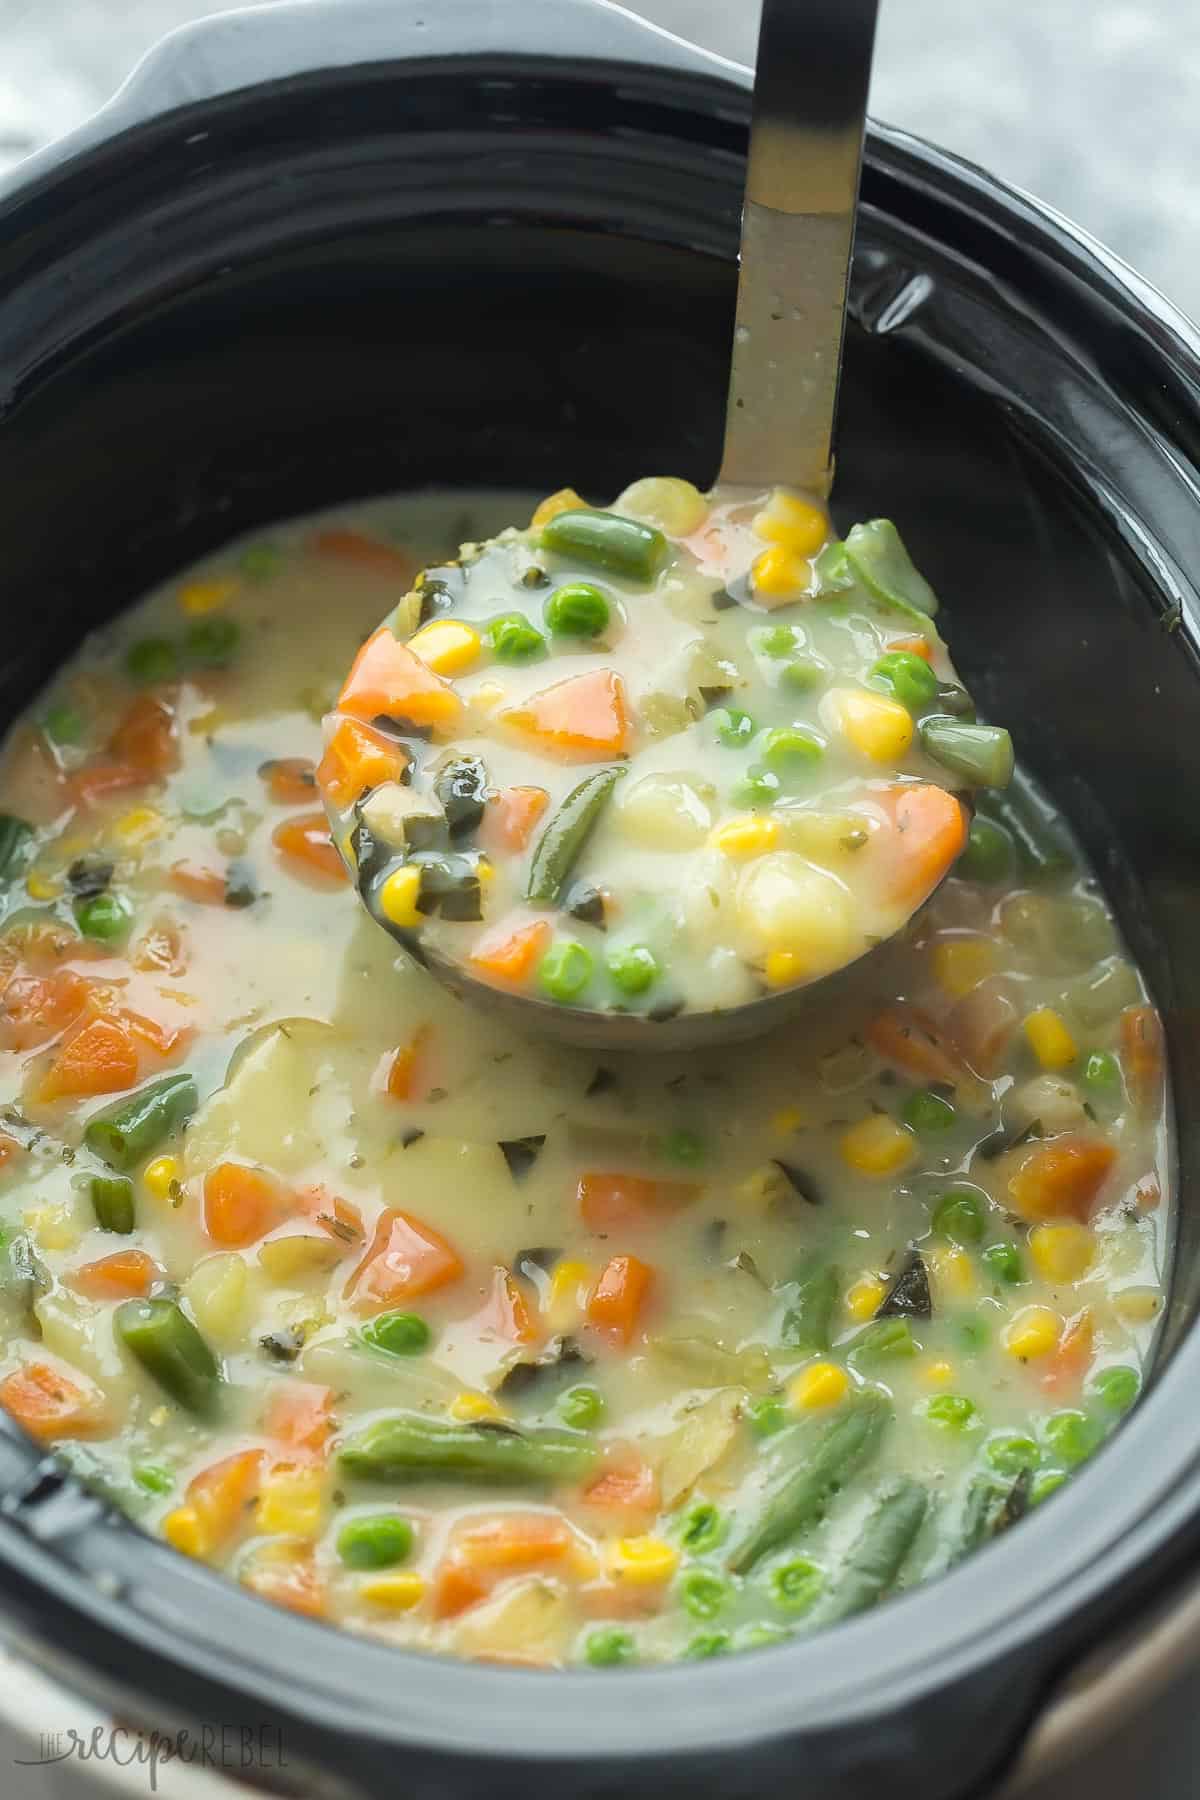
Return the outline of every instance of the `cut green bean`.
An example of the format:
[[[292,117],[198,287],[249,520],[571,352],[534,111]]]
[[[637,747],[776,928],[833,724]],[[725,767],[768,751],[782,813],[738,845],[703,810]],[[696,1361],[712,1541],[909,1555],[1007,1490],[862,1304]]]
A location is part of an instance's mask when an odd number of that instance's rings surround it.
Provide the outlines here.
[[[118,1307],[114,1316],[114,1332],[118,1340],[173,1400],[195,1415],[210,1416],[216,1409],[221,1387],[221,1365],[197,1328],[174,1299],[159,1298],[129,1300]]]
[[[8,883],[16,879],[23,871],[29,859],[33,847],[34,828],[30,823],[15,815],[0,813],[0,883]]]
[[[128,1171],[147,1156],[194,1112],[199,1103],[196,1083],[189,1073],[178,1073],[160,1079],[139,1090],[133,1095],[93,1115],[83,1131],[86,1146],[117,1171]]]
[[[933,589],[915,567],[894,524],[887,519],[877,519],[854,525],[845,540],[845,556],[849,570],[873,598],[886,609],[902,613],[925,626],[938,609],[937,597]]]
[[[635,580],[648,582],[654,578],[669,552],[667,540],[658,529],[607,511],[573,509],[558,514],[543,527],[541,541],[544,548],[583,563]]]
[[[884,1394],[875,1392],[859,1396],[847,1410],[826,1426],[799,1467],[788,1467],[768,1488],[756,1522],[729,1559],[729,1566],[734,1573],[746,1574],[768,1553],[790,1541],[800,1530],[823,1515],[831,1500],[873,1456],[893,1411]]]
[[[1018,863],[1024,876],[1033,882],[1048,880],[1067,872],[1074,866],[1074,858],[1060,830],[1038,801],[1023,787],[1019,778],[1003,793],[992,791],[978,796],[975,803],[977,812],[1003,829],[1015,846]]]
[[[925,1519],[929,1502],[925,1489],[915,1481],[904,1477],[882,1496],[854,1544],[822,1610],[822,1623],[831,1623],[869,1610],[888,1594],[900,1574]]]
[[[829,1349],[832,1319],[841,1289],[841,1275],[837,1268],[814,1258],[802,1263],[790,1286],[795,1296],[783,1317],[780,1327],[780,1342],[787,1347],[810,1353],[823,1352]]]
[[[128,1177],[117,1175],[111,1176],[93,1175],[90,1181],[90,1196],[97,1223],[102,1229],[121,1234],[131,1234],[135,1225],[134,1183]]]
[[[433,1477],[492,1485],[543,1485],[578,1479],[591,1469],[597,1454],[596,1446],[577,1435],[549,1427],[520,1429],[501,1422],[460,1423],[413,1414],[399,1413],[375,1421],[344,1440],[337,1460],[346,1474],[369,1480],[403,1482]]]
[[[1010,734],[1002,727],[969,722],[946,715],[936,715],[924,720],[919,727],[920,744],[931,758],[972,785],[1002,789],[1011,780],[1014,766],[1014,753]]]
[[[597,771],[580,782],[565,799],[546,825],[533,854],[526,893],[531,903],[550,906],[558,904],[567,881],[616,783],[625,772],[623,767],[613,766]]]

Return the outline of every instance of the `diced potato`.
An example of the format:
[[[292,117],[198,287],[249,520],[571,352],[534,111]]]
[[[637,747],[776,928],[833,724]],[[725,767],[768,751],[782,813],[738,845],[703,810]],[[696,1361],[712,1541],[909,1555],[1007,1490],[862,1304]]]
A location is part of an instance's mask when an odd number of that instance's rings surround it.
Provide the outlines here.
[[[738,920],[752,955],[763,955],[777,949],[797,956],[810,975],[837,967],[851,956],[855,940],[854,908],[847,890],[835,878],[817,869],[795,852],[781,851],[763,856],[744,869],[737,886]]]
[[[654,849],[687,849],[702,844],[712,825],[712,806],[716,799],[714,784],[677,771],[662,771],[647,775],[620,789],[615,808],[616,821],[624,835],[633,841]]]
[[[694,860],[679,895],[678,914],[680,924],[691,946],[698,951],[719,946],[728,939],[735,900],[734,875],[729,860],[719,852],[710,851]]]
[[[244,1331],[250,1300],[249,1272],[243,1258],[235,1252],[222,1252],[206,1258],[198,1264],[185,1284],[183,1291],[202,1334],[218,1343],[234,1345]]]
[[[258,1251],[258,1261],[269,1279],[280,1284],[305,1280],[315,1275],[324,1275],[346,1255],[346,1246],[327,1234],[289,1233],[263,1242]]]
[[[682,479],[658,476],[639,479],[626,488],[615,502],[613,510],[656,526],[670,536],[681,537],[689,535],[703,524],[710,511],[709,502],[692,483]]]
[[[1073,1082],[1060,1076],[1045,1074],[1026,1081],[1014,1090],[1006,1102],[1006,1114],[1022,1127],[1040,1119],[1045,1130],[1052,1132],[1070,1130],[1083,1123],[1086,1117],[1082,1096]]]
[[[361,819],[375,839],[399,851],[411,845],[420,849],[444,822],[444,813],[433,797],[420,794],[398,782],[385,782],[373,790],[361,806]]]
[[[687,1412],[678,1428],[666,1442],[659,1469],[660,1490],[664,1506],[669,1509],[681,1502],[702,1476],[726,1456],[737,1438],[741,1399],[736,1389],[721,1390]]]
[[[554,1665],[565,1658],[571,1631],[571,1608],[564,1589],[540,1577],[530,1577],[508,1587],[464,1615],[455,1629],[453,1646],[459,1655],[496,1661],[541,1666]]]
[[[798,852],[825,867],[842,868],[851,863],[868,844],[872,832],[878,829],[878,823],[865,815],[851,811],[821,811],[785,804],[777,808],[776,815],[782,847]]]

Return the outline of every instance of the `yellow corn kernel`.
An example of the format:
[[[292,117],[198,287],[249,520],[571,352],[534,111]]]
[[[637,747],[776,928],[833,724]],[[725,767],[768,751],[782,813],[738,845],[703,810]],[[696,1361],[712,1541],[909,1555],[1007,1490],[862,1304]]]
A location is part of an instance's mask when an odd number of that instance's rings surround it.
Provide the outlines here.
[[[611,1550],[610,1565],[612,1571],[618,1578],[635,1585],[655,1585],[665,1582],[674,1574],[679,1562],[679,1551],[668,1542],[651,1534],[618,1539]]]
[[[53,1204],[30,1210],[24,1214],[24,1221],[40,1247],[46,1250],[65,1250],[73,1248],[79,1243],[83,1234],[71,1210],[62,1204]]]
[[[424,918],[416,904],[419,893],[421,880],[420,868],[413,866],[402,866],[387,877],[379,890],[378,903],[385,918],[398,928],[417,929],[423,924]]]
[[[455,1396],[449,1407],[450,1416],[462,1422],[475,1422],[480,1420],[504,1418],[504,1410],[492,1396],[477,1392],[465,1390]]]
[[[49,901],[58,897],[63,891],[65,883],[61,875],[51,876],[40,870],[33,868],[28,872],[25,883],[28,894],[32,899],[40,901]]]
[[[545,1309],[547,1321],[552,1329],[558,1331],[569,1329],[579,1318],[596,1278],[596,1272],[592,1266],[580,1260],[565,1259],[558,1262],[553,1269]]]
[[[313,1538],[320,1528],[322,1511],[322,1473],[316,1468],[278,1468],[265,1479],[256,1510],[256,1528],[264,1534]]]
[[[872,761],[890,764],[900,761],[911,747],[914,733],[912,717],[901,703],[885,695],[858,689],[844,689],[837,696],[839,720],[842,733],[853,748]]]
[[[424,626],[409,640],[408,647],[429,669],[439,674],[452,676],[465,672],[478,660],[481,650],[481,641],[478,633],[469,624],[453,619],[438,619]]]
[[[810,971],[810,966],[802,956],[795,952],[776,950],[768,953],[764,960],[763,976],[767,986],[773,988],[787,987],[805,979]]]
[[[777,543],[754,559],[752,567],[752,582],[754,594],[770,599],[797,597],[810,587],[812,576],[811,564],[806,557],[785,544]]]
[[[820,1360],[806,1367],[787,1383],[788,1404],[795,1410],[812,1411],[826,1408],[839,1404],[847,1393],[850,1383],[846,1372],[835,1363]]]
[[[230,577],[191,581],[178,590],[178,598],[181,609],[192,615],[202,615],[224,607],[237,591],[238,582]]]
[[[729,857],[741,860],[759,856],[773,849],[778,841],[779,827],[776,820],[762,815],[752,814],[731,819],[714,829],[709,837],[709,845]]]
[[[173,1509],[162,1521],[161,1532],[171,1546],[184,1554],[197,1558],[207,1555],[211,1546],[196,1509],[188,1504]]]
[[[1073,1282],[1081,1278],[1092,1264],[1097,1249],[1095,1236],[1086,1226],[1071,1222],[1038,1225],[1030,1235],[1029,1246],[1033,1261],[1044,1278],[1052,1282]]]
[[[424,1597],[426,1584],[423,1576],[419,1572],[408,1570],[376,1575],[363,1579],[358,1586],[359,1595],[372,1604],[391,1611],[404,1612],[413,1610]]]
[[[145,1186],[154,1197],[161,1200],[169,1198],[172,1184],[182,1178],[182,1168],[179,1160],[172,1156],[164,1155],[154,1159],[148,1164],[143,1172],[142,1179]]]
[[[1074,1063],[1078,1055],[1078,1048],[1063,1018],[1053,1008],[1041,1007],[1030,1013],[1024,1020],[1025,1035],[1039,1063],[1047,1070],[1061,1070]]]
[[[954,998],[961,998],[972,990],[995,969],[995,953],[993,945],[987,939],[963,936],[942,940],[934,946],[932,964],[935,979],[944,992]]]
[[[534,511],[530,522],[531,528],[540,528],[562,512],[577,510],[587,510],[587,504],[574,489],[567,487],[556,491],[542,500]]]
[[[864,1277],[854,1282],[844,1297],[847,1310],[854,1319],[864,1321],[872,1319],[882,1301],[886,1291],[884,1284],[875,1277]]]
[[[920,1378],[926,1387],[940,1389],[949,1386],[954,1379],[955,1373],[953,1365],[945,1359],[934,1359],[925,1364],[920,1371]]]
[[[494,865],[486,857],[480,856],[475,865],[475,875],[482,886],[486,887],[495,879]]]
[[[828,523],[823,510],[798,496],[783,489],[776,489],[763,509],[753,519],[752,528],[758,536],[770,542],[784,546],[798,556],[811,557],[821,548],[828,533]]]
[[[1022,1362],[1046,1356],[1057,1346],[1064,1321],[1050,1308],[1035,1305],[1022,1308],[1011,1321],[1004,1333],[1003,1344],[1008,1353]]]
[[[116,820],[113,826],[113,833],[120,842],[129,847],[136,847],[153,839],[161,834],[164,821],[161,813],[152,808],[144,806],[131,809]]]
[[[924,1253],[927,1267],[932,1276],[939,1298],[950,1300],[967,1300],[977,1292],[976,1273],[970,1257],[959,1245],[934,1246]]]
[[[1113,1308],[1120,1320],[1127,1325],[1137,1325],[1147,1323],[1155,1318],[1162,1304],[1160,1293],[1151,1287],[1132,1287],[1119,1291],[1113,1298]]]
[[[779,1110],[770,1117],[770,1129],[777,1135],[789,1135],[801,1129],[805,1123],[805,1115],[798,1106],[790,1106]]]
[[[843,1133],[839,1141],[839,1147],[843,1160],[857,1172],[870,1176],[885,1176],[896,1172],[914,1159],[917,1146],[914,1134],[887,1114],[878,1113],[869,1115]]]

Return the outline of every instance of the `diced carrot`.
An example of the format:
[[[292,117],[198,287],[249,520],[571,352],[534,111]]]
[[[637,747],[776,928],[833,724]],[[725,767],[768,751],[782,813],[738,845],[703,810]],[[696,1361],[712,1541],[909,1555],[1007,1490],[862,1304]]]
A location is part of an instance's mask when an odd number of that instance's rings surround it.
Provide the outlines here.
[[[922,1080],[957,1084],[962,1078],[963,1070],[929,1016],[915,1008],[897,1005],[878,1014],[867,1025],[865,1035],[869,1044],[881,1057]]]
[[[430,1592],[430,1608],[433,1619],[442,1620],[456,1617],[484,1599],[490,1591],[490,1584],[484,1571],[451,1554],[443,1558],[435,1571]]]
[[[580,1611],[586,1618],[608,1620],[634,1620],[648,1618],[662,1610],[666,1588],[660,1583],[643,1584],[608,1578],[586,1583],[577,1590],[576,1601]]]
[[[111,1428],[103,1397],[98,1390],[75,1375],[69,1376],[58,1367],[42,1362],[31,1362],[23,1365],[0,1382],[0,1405],[31,1435],[43,1441],[65,1438],[80,1438],[106,1435]]]
[[[488,800],[479,832],[481,846],[495,853],[500,852],[518,853],[526,848],[538,821],[546,810],[549,798],[547,790],[534,786],[510,786],[499,790]]]
[[[893,640],[887,645],[890,653],[906,653],[918,656],[928,662],[932,661],[933,651],[928,639],[922,635],[916,635]]]
[[[301,1191],[297,1197],[300,1210],[330,1236],[348,1246],[362,1240],[366,1234],[361,1212],[351,1203],[337,1196],[330,1196],[322,1186],[315,1186]]]
[[[472,1520],[456,1534],[434,1577],[431,1608],[436,1619],[452,1618],[486,1597],[497,1580],[516,1573],[558,1565],[568,1559],[577,1541],[562,1515],[547,1513],[505,1513],[486,1520]]]
[[[325,1593],[312,1547],[285,1542],[268,1542],[259,1548],[239,1573],[242,1584],[269,1602],[304,1616],[321,1617],[325,1610]]]
[[[227,879],[225,871],[188,859],[183,859],[172,864],[168,876],[168,882],[173,891],[196,904],[218,906],[224,906],[227,888]]]
[[[429,1039],[429,1026],[421,1025],[406,1044],[396,1049],[391,1055],[387,1065],[386,1092],[391,1098],[406,1101],[416,1097],[422,1084],[419,1079],[421,1061]]]
[[[471,1336],[478,1339],[527,1344],[534,1341],[538,1335],[525,1298],[507,1268],[498,1265],[494,1268],[490,1288],[484,1306],[471,1320]]]
[[[154,1283],[163,1279],[163,1270],[145,1251],[127,1248],[82,1266],[69,1278],[70,1285],[89,1298],[101,1300],[146,1296]]]
[[[245,1247],[261,1239],[278,1221],[284,1201],[278,1182],[263,1170],[232,1162],[221,1162],[205,1175],[203,1196],[205,1228],[213,1242],[227,1248]]]
[[[113,1016],[117,1017],[135,1037],[161,1057],[168,1057],[179,1051],[190,1039],[192,1032],[188,1027],[166,1025],[147,1016],[124,1008],[118,1008]]]
[[[349,808],[367,790],[386,783],[400,781],[411,759],[403,747],[379,731],[355,718],[342,717],[332,733],[316,771],[316,780],[323,794],[341,808]]]
[[[963,849],[968,824],[963,806],[954,795],[932,784],[897,784],[872,795],[896,830],[874,834],[869,854],[887,859],[881,877],[883,893],[898,904],[913,908],[930,893]]]
[[[164,973],[177,976],[185,971],[188,962],[183,933],[179,925],[173,920],[158,920],[152,924],[134,946],[130,958],[133,966],[141,972]]]
[[[1120,1017],[1122,1067],[1131,1098],[1137,1110],[1145,1116],[1155,1116],[1162,1105],[1164,1069],[1164,1039],[1161,1021],[1155,1009],[1146,1005],[1124,1008]]]
[[[163,700],[149,694],[143,694],[134,701],[110,739],[109,750],[115,761],[142,770],[145,777],[155,778],[166,774],[177,766],[179,759],[178,743],[174,709]]]
[[[87,807],[96,806],[114,794],[131,789],[146,786],[154,777],[144,766],[109,758],[91,762],[74,773],[67,782],[68,795],[74,805]]]
[[[9,983],[0,1006],[0,1047],[18,1052],[40,1047],[58,1035],[77,1019],[88,1002],[88,986],[84,979],[72,970],[65,969],[46,977],[17,977]]]
[[[520,983],[527,980],[551,939],[552,929],[548,921],[538,920],[511,931],[505,930],[488,936],[476,947],[469,959],[473,968],[487,978],[508,983]]]
[[[1042,1375],[1042,1387],[1060,1397],[1077,1394],[1093,1359],[1095,1331],[1093,1316],[1086,1307],[1066,1323],[1058,1344],[1052,1353]]]
[[[432,1228],[398,1209],[385,1209],[380,1216],[371,1242],[363,1258],[346,1285],[345,1294],[360,1311],[379,1311],[402,1300],[432,1292],[460,1278],[465,1266],[455,1249]]]
[[[341,527],[329,527],[314,533],[310,541],[311,548],[321,555],[394,577],[409,586],[416,571],[412,557],[400,549],[353,529]]]
[[[139,1072],[137,1049],[128,1028],[116,1018],[99,1016],[85,1023],[62,1044],[44,1074],[33,1084],[33,1097],[41,1104],[62,1098],[100,1095],[117,1092],[135,1085]]]
[[[608,1512],[657,1514],[660,1504],[659,1484],[653,1469],[640,1458],[630,1457],[604,1469],[590,1480],[582,1491],[581,1500],[584,1505]]]
[[[185,1496],[187,1504],[197,1513],[205,1555],[209,1554],[235,1536],[240,1529],[249,1523],[253,1507],[260,1490],[266,1457],[261,1449],[250,1449],[227,1456],[208,1466],[189,1481]]]
[[[418,726],[453,726],[462,714],[462,701],[452,686],[429,669],[414,652],[401,643],[386,625],[379,628],[360,649],[337,702],[342,711],[369,724],[380,715]]]
[[[1135,1203],[1142,1212],[1156,1211],[1161,1202],[1162,1194],[1159,1178],[1156,1172],[1150,1171],[1135,1183],[1134,1195]]]
[[[600,1234],[632,1226],[650,1224],[680,1210],[692,1202],[701,1192],[700,1185],[647,1178],[624,1173],[597,1172],[582,1174],[577,1181],[576,1197],[581,1217],[590,1230]]]
[[[316,794],[316,780],[315,767],[311,759],[303,757],[289,757],[269,760],[261,765],[258,772],[266,787],[268,796],[275,804],[286,805],[311,803]]]
[[[969,1067],[984,1079],[990,1079],[999,1072],[1018,1027],[1019,1014],[1003,977],[986,977],[954,1005],[946,1021],[945,1036]]]
[[[1008,1181],[1008,1191],[1017,1211],[1027,1220],[1034,1221],[1069,1216],[1085,1222],[1092,1212],[1100,1192],[1117,1156],[1116,1148],[1104,1140],[1071,1133],[1058,1135],[1026,1151]]]
[[[559,682],[528,697],[523,705],[503,711],[498,720],[544,753],[565,761],[603,760],[628,753],[633,735],[626,691],[621,676],[611,669],[598,669]]]
[[[0,1132],[0,1172],[18,1160],[23,1153],[24,1148],[16,1138],[7,1133]]]
[[[276,1382],[269,1391],[265,1413],[264,1430],[270,1438],[295,1450],[318,1454],[323,1450],[333,1430],[332,1416],[333,1392],[326,1386],[295,1380]]]
[[[272,834],[272,843],[298,870],[344,884],[349,878],[341,858],[333,843],[327,819],[322,811],[287,819],[277,826]]]
[[[586,1310],[588,1321],[594,1326],[625,1345],[631,1340],[653,1281],[653,1270],[636,1256],[622,1255],[611,1258],[602,1272],[589,1298]]]

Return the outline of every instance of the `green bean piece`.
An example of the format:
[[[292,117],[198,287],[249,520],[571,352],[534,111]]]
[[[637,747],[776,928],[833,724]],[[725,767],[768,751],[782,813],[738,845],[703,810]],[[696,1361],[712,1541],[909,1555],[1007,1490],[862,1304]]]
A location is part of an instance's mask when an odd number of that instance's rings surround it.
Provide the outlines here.
[[[734,708],[717,708],[710,716],[718,742],[728,748],[745,748],[756,734],[757,728],[751,715],[742,710]]]
[[[873,1456],[892,1413],[890,1403],[881,1392],[861,1395],[820,1433],[812,1450],[806,1453],[800,1467],[786,1468],[768,1488],[755,1525],[730,1557],[729,1566],[734,1573],[746,1574],[767,1554],[791,1540],[802,1528],[822,1516],[831,1500]]]
[[[613,945],[606,953],[605,960],[609,975],[615,986],[623,993],[631,996],[645,992],[661,975],[661,967],[653,952],[644,944]]]
[[[790,1285],[794,1290],[794,1297],[783,1317],[780,1328],[780,1342],[787,1347],[810,1353],[823,1352],[829,1350],[832,1318],[841,1290],[841,1274],[837,1268],[816,1258],[810,1258],[801,1264]]]
[[[544,653],[546,646],[544,637],[522,613],[510,612],[493,619],[485,629],[484,636],[498,661],[516,664],[530,661]]]
[[[337,1536],[336,1547],[339,1559],[345,1567],[356,1570],[375,1570],[390,1567],[404,1560],[411,1552],[415,1540],[411,1523],[405,1518],[395,1514],[376,1514],[351,1519],[343,1525]]]
[[[589,775],[569,793],[547,823],[533,853],[526,891],[526,898],[535,905],[554,906],[558,904],[573,868],[593,831],[616,783],[626,771],[620,766],[610,766]]]
[[[419,1354],[428,1348],[431,1338],[430,1327],[419,1314],[398,1310],[392,1310],[378,1315],[362,1327],[361,1337],[369,1347],[398,1357]]]
[[[920,1135],[935,1135],[951,1128],[956,1120],[955,1108],[950,1101],[928,1090],[917,1090],[907,1098],[902,1109],[902,1121]]]
[[[1074,865],[1073,855],[1054,819],[1048,815],[1042,803],[1025,788],[1018,777],[1004,794],[992,791],[978,797],[975,801],[977,812],[1005,830],[1016,849],[1017,860],[1023,875],[1032,882],[1048,880],[1070,871]]]
[[[894,1586],[926,1517],[930,1497],[918,1482],[904,1477],[884,1493],[862,1529],[832,1587],[821,1617],[823,1625],[854,1616],[875,1606]]]
[[[821,600],[839,597],[849,592],[856,584],[855,574],[850,564],[845,542],[834,540],[825,545],[812,564],[817,583],[817,595]]]
[[[1012,870],[1015,854],[1012,838],[998,823],[977,814],[970,822],[966,844],[955,865],[954,873],[961,878],[991,885],[1006,881]]]
[[[559,1397],[558,1410],[565,1424],[574,1430],[586,1430],[598,1424],[605,1415],[606,1405],[603,1395],[595,1388],[585,1384],[581,1384],[568,1389]]]
[[[0,883],[10,883],[22,873],[30,857],[33,845],[34,829],[30,823],[15,815],[0,813]]]
[[[981,1242],[985,1228],[985,1219],[981,1198],[971,1190],[963,1188],[951,1188],[942,1195],[933,1213],[932,1224],[935,1231],[961,1247],[966,1247]]]
[[[538,966],[538,982],[544,993],[553,1000],[562,1004],[570,1004],[579,998],[590,981],[594,971],[594,957],[582,944],[569,940],[564,940],[551,945]]]
[[[52,1284],[50,1275],[33,1248],[32,1242],[26,1233],[19,1232],[0,1247],[0,1294],[24,1319],[35,1337],[41,1335],[34,1308],[38,1299],[49,1290]]]
[[[925,626],[938,609],[937,596],[930,585],[915,567],[894,524],[886,518],[855,524],[845,539],[845,556],[849,570],[866,591],[885,609],[898,612]]]
[[[935,715],[924,720],[918,728],[922,747],[931,758],[972,785],[1003,789],[1013,777],[1014,757],[1011,735],[1002,727],[968,722],[945,715]]]
[[[83,935],[99,942],[116,942],[126,936],[132,924],[133,910],[128,900],[123,896],[107,891],[78,899],[74,905],[75,918]]]
[[[1100,1371],[1091,1383],[1090,1392],[1102,1407],[1110,1412],[1121,1414],[1129,1410],[1138,1397],[1141,1386],[1141,1378],[1136,1369],[1126,1365],[1114,1365]]]
[[[847,1351],[848,1358],[856,1368],[877,1366],[879,1363],[914,1357],[918,1349],[908,1319],[903,1317],[889,1317],[875,1320],[863,1328],[852,1340]]]
[[[553,592],[545,604],[544,615],[547,626],[556,635],[589,638],[599,637],[607,629],[610,618],[609,603],[602,591],[591,583],[578,582],[564,585]]]
[[[491,1485],[544,1485],[579,1479],[593,1467],[597,1446],[578,1435],[553,1428],[519,1428],[495,1420],[464,1424],[413,1413],[397,1413],[372,1422],[344,1440],[337,1459],[346,1474],[374,1481],[404,1482],[432,1477]]]
[[[984,1542],[1005,1530],[1027,1511],[1032,1492],[1031,1475],[1029,1468],[1022,1468],[1010,1483],[1004,1484],[989,1476],[977,1476],[968,1489],[960,1518],[957,1537],[949,1549],[947,1566],[952,1567],[981,1546]]]
[[[157,684],[173,680],[178,674],[179,660],[175,645],[165,638],[148,638],[134,643],[126,653],[125,668],[131,680],[142,685]]]
[[[587,1662],[594,1667],[612,1667],[630,1664],[636,1660],[636,1644],[631,1632],[618,1627],[603,1627],[590,1632],[585,1640],[584,1653]]]
[[[680,1540],[684,1548],[694,1555],[702,1555],[718,1547],[728,1534],[728,1522],[716,1506],[708,1502],[701,1502],[692,1506],[684,1518],[680,1532]]]
[[[607,511],[583,509],[573,509],[558,514],[543,527],[541,541],[543,548],[632,580],[651,582],[666,559],[669,547],[664,534],[658,529]]]
[[[891,651],[879,658],[872,667],[868,680],[869,685],[893,696],[911,711],[916,712],[929,705],[937,697],[939,686],[938,679],[930,665],[924,658],[910,651]]]
[[[1010,1285],[1017,1285],[1025,1280],[1024,1261],[1018,1248],[1013,1243],[1001,1241],[987,1246],[982,1253],[981,1259],[995,1280]]]
[[[745,1416],[754,1434],[759,1437],[771,1436],[784,1428],[789,1422],[789,1416],[783,1401],[775,1396],[767,1395],[754,1397],[745,1407]]]
[[[90,1196],[97,1223],[102,1229],[121,1234],[131,1234],[135,1225],[134,1184],[129,1177],[118,1175],[111,1176],[95,1175],[90,1178]]]
[[[684,1608],[692,1617],[704,1620],[710,1620],[718,1616],[731,1598],[732,1591],[729,1583],[709,1569],[695,1569],[689,1571],[682,1577],[679,1587],[680,1600]]]
[[[808,1613],[826,1586],[824,1573],[818,1565],[806,1558],[795,1558],[772,1570],[770,1580],[771,1593],[775,1604],[793,1616]]]
[[[197,1416],[211,1416],[217,1405],[222,1381],[220,1364],[200,1332],[175,1300],[164,1297],[124,1301],[115,1311],[114,1332],[119,1341],[173,1400]]]
[[[92,1115],[84,1130],[84,1143],[113,1169],[122,1172],[130,1170],[147,1156],[195,1111],[199,1103],[196,1083],[189,1073],[176,1073],[151,1083],[134,1094]]]
[[[224,668],[230,666],[241,638],[240,626],[232,618],[214,617],[199,621],[188,628],[184,638],[184,651],[188,661],[210,668]]]

